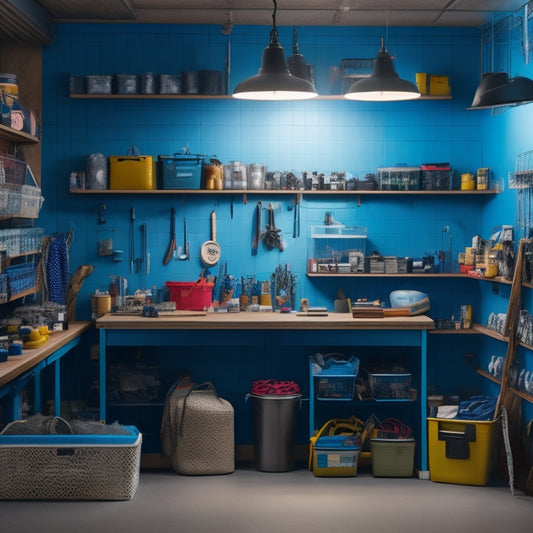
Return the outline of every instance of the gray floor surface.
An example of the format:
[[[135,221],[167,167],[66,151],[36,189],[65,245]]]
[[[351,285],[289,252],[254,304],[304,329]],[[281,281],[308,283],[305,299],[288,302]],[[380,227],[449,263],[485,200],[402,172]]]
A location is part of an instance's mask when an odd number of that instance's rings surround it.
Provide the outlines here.
[[[0,531],[4,533],[42,533],[67,531],[75,533],[199,532],[234,533],[307,533],[472,532],[531,533],[533,529],[533,498],[520,494],[512,495],[508,486],[496,480],[484,487],[437,483],[413,478],[374,478],[369,471],[359,470],[356,477],[336,478],[316,477],[303,467],[284,473],[257,472],[253,466],[240,465],[233,474],[218,476],[181,476],[170,470],[142,470],[138,489],[132,501],[65,501],[0,501]]]

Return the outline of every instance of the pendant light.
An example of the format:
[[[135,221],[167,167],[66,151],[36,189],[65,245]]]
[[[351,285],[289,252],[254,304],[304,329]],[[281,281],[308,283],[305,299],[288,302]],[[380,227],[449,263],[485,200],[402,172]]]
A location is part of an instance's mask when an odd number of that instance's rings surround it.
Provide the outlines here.
[[[385,49],[383,37],[381,40],[381,48],[374,62],[372,74],[368,77],[359,80],[353,83],[344,97],[351,100],[372,101],[388,101],[409,100],[419,98],[420,94],[416,85],[409,81],[400,78],[394,69],[392,56]]]
[[[480,84],[475,93],[471,107],[467,108],[469,110],[484,109],[496,107],[524,105],[533,102],[533,80],[523,77],[518,76],[513,78],[509,78],[506,72],[492,72],[483,74]]]
[[[312,98],[318,96],[313,84],[307,80],[291,74],[288,69],[284,51],[279,42],[278,32],[276,26],[276,20],[277,2],[273,0],[274,5],[273,20],[273,27],[270,33],[270,43],[263,51],[261,68],[257,74],[239,83],[234,90],[233,97],[238,99],[259,100],[296,100]]]
[[[300,53],[298,39],[297,29],[294,25],[293,30],[293,55],[287,58],[288,71],[293,75],[308,81],[314,86],[314,79],[312,66],[306,63],[304,56]]]

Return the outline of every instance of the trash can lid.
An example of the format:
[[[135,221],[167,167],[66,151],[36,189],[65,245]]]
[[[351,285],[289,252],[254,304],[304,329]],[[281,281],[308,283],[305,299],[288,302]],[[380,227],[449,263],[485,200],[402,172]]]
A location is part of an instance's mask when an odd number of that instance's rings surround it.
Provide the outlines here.
[[[297,399],[301,399],[302,395],[300,394],[261,394],[261,395],[249,393],[246,396],[246,400],[249,398],[260,400],[284,401]]]
[[[262,396],[267,395],[300,395],[300,386],[292,380],[287,381],[281,380],[268,379],[266,380],[257,380],[252,383],[252,395]]]

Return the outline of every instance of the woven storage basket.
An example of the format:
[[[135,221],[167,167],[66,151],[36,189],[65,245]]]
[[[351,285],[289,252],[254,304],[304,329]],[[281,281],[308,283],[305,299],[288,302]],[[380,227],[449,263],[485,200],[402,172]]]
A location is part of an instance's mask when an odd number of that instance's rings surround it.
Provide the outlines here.
[[[234,433],[234,411],[232,405],[227,401],[219,397],[211,383],[205,383],[198,385],[193,385],[183,394],[171,394],[166,398],[169,406],[166,410],[170,417],[170,424],[163,420],[162,437],[162,449],[167,451],[170,444],[170,455],[173,468],[176,472],[186,475],[211,475],[232,473],[235,468]]]
[[[142,437],[136,427],[126,426],[131,435],[0,435],[0,471],[2,475],[0,486],[0,500],[129,500],[133,498],[139,483],[140,456]]]

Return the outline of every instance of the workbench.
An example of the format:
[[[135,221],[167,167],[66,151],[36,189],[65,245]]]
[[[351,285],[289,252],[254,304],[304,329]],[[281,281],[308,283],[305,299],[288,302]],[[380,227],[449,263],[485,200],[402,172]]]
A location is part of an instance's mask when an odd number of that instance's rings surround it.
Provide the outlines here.
[[[71,322],[67,330],[53,332],[46,343],[39,348],[23,349],[22,355],[9,356],[7,361],[0,363],[0,399],[10,394],[11,400],[9,412],[11,420],[21,419],[22,406],[22,390],[29,379],[34,378],[34,411],[39,414],[42,409],[41,386],[41,371],[54,363],[54,414],[60,417],[61,401],[60,372],[61,368],[60,362],[61,358],[79,344],[82,333],[91,327],[93,322],[86,322]]]
[[[426,427],[427,405],[427,330],[435,328],[433,320],[426,316],[374,318],[353,318],[351,314],[331,313],[326,316],[299,316],[295,313],[263,312],[219,313],[215,312],[193,313],[179,311],[173,315],[148,318],[127,315],[107,314],[96,320],[96,327],[99,331],[100,419],[106,420],[106,349],[112,346],[169,346],[192,347],[197,345],[228,346],[250,333],[263,333],[262,342],[267,343],[266,352],[270,357],[280,357],[281,347],[300,346],[322,346],[326,337],[328,344],[358,346],[400,346],[417,348],[419,355],[419,369],[420,373],[418,396],[420,423],[419,443],[420,447],[419,470],[427,473],[427,431]],[[205,333],[199,336],[199,330]]]

